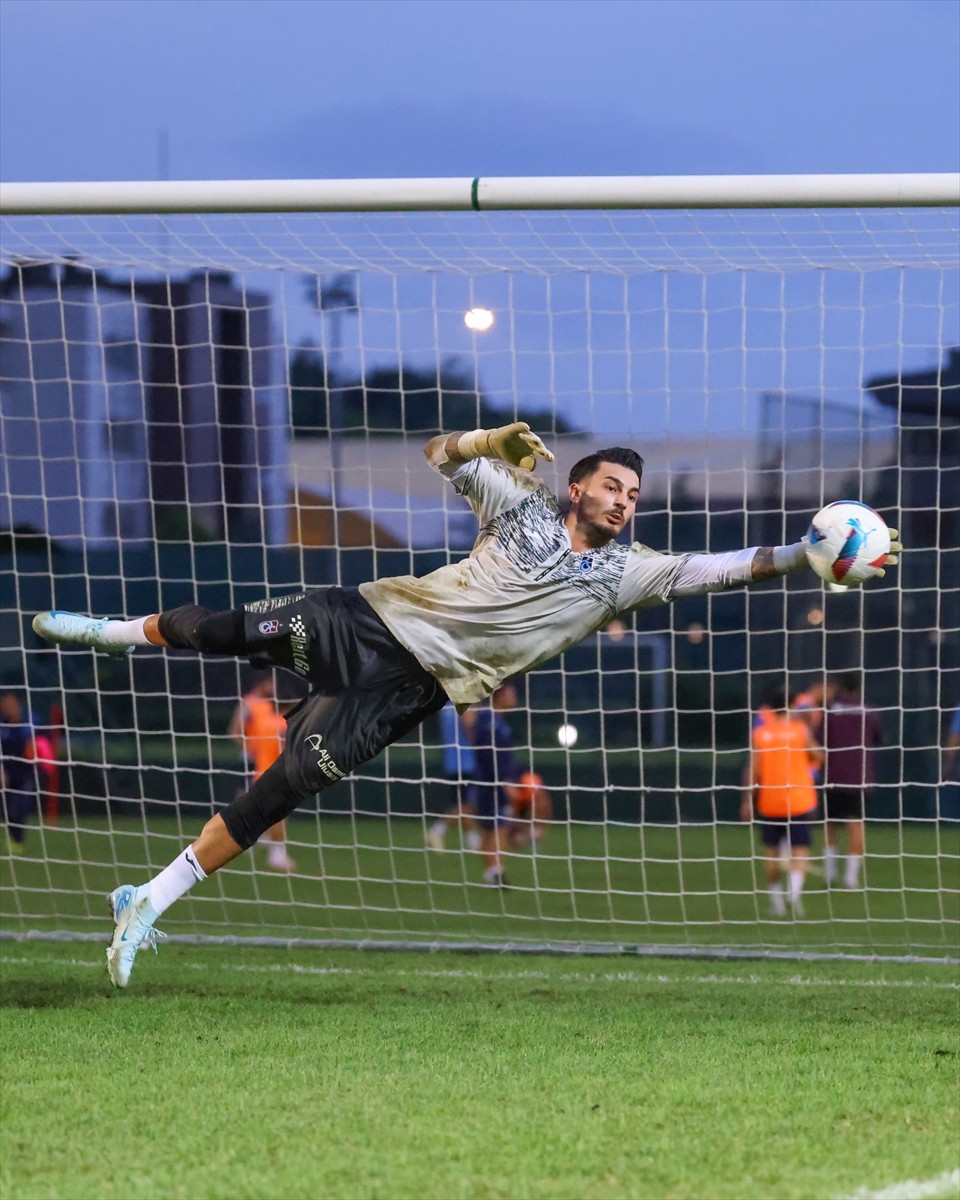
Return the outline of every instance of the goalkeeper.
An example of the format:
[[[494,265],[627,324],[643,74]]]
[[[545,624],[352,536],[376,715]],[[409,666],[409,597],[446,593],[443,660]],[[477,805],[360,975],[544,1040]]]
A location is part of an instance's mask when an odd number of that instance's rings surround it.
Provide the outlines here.
[[[110,896],[116,928],[106,957],[113,984],[126,987],[139,946],[156,943],[156,918],[191,887],[241,854],[313,793],[332,785],[451,701],[462,710],[490,695],[506,678],[529,670],[631,610],[771,579],[807,567],[803,543],[714,554],[666,554],[616,541],[634,517],[644,460],[632,449],[603,449],[576,462],[569,475],[567,509],[531,471],[538,459],[552,461],[553,455],[524,422],[432,438],[424,450],[429,461],[472,506],[481,527],[470,556],[424,576],[387,578],[352,589],[329,588],[250,603],[239,609],[215,613],[192,604],[135,620],[106,620],[55,611],[38,614],[33,630],[51,642],[88,645],[121,656],[144,644],[247,657],[256,668],[284,668],[308,682],[308,697],[288,715],[285,750],[249,789],[206,823],[197,840],[152,880],[139,886],[119,885]]]

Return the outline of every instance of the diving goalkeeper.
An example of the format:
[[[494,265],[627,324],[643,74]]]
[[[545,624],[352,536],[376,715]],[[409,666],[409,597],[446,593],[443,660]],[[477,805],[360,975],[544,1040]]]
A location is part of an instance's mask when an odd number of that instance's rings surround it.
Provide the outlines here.
[[[289,815],[308,796],[329,787],[451,701],[462,709],[490,695],[507,677],[530,670],[628,611],[774,578],[807,567],[803,543],[714,554],[666,554],[616,541],[635,515],[644,460],[632,449],[603,449],[576,462],[570,472],[567,509],[532,472],[537,459],[552,461],[553,455],[524,422],[502,427],[434,437],[424,448],[429,461],[472,506],[481,527],[470,556],[421,577],[405,576],[365,583],[355,590],[333,587],[249,603],[238,609],[216,612],[191,604],[135,620],[100,619],[57,611],[38,614],[33,630],[51,642],[86,645],[122,656],[139,644],[192,649],[204,654],[243,656],[258,668],[281,667],[307,681],[310,693],[288,716],[285,750],[251,787],[205,824],[197,840],[147,884],[118,886],[109,897],[116,928],[107,955],[110,978],[117,987],[127,986],[138,948],[156,942],[156,918],[188,890],[255,844],[265,831]]]

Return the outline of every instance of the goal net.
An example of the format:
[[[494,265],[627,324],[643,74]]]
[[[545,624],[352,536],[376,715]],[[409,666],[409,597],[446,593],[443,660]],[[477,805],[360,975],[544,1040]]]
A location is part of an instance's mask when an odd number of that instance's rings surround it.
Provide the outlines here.
[[[960,290],[957,207],[703,208],[469,212],[212,212],[4,216],[0,311],[0,686],[4,707],[7,839],[0,867],[5,935],[106,937],[104,895],[119,882],[141,882],[166,864],[248,780],[249,765],[232,724],[241,699],[261,677],[245,663],[140,647],[128,660],[52,648],[31,633],[31,615],[47,607],[133,617],[194,600],[213,609],[396,574],[421,574],[469,552],[478,528],[470,509],[425,462],[421,448],[434,433],[526,419],[557,455],[537,473],[562,498],[571,463],[600,446],[630,445],[647,461],[632,537],[661,551],[723,550],[796,541],[825,501],[856,498],[880,510],[908,546],[901,566],[866,588],[833,595],[809,572],[741,591],[680,601],[623,618],[518,683],[516,708],[506,710],[517,770],[540,778],[518,790],[504,858],[509,891],[487,886],[475,829],[452,814],[470,781],[468,738],[453,720],[434,719],[295,813],[285,831],[293,871],[272,870],[262,844],[192,891],[163,921],[170,935],[354,944],[474,946],[690,954],[957,955],[960,798],[948,745],[960,691],[958,484],[960,394]],[[773,915],[758,830],[739,817],[752,727],[772,684],[807,694],[805,719],[819,729],[821,688],[854,671],[880,728],[858,886],[845,887],[850,827],[840,822],[834,861],[816,824],[800,907]],[[10,731],[19,721],[32,726],[39,760],[25,771]],[[277,680],[281,700],[296,700],[295,680]]]

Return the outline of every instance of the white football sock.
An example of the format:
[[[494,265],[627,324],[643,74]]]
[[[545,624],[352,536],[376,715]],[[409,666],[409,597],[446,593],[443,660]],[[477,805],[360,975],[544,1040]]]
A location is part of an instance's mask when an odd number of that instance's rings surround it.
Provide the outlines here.
[[[791,870],[789,873],[789,891],[791,903],[795,905],[799,901],[803,889],[805,874],[802,870]]]
[[[106,622],[100,635],[103,643],[117,646],[146,645],[151,645],[144,631],[145,624],[147,617],[128,620],[110,620]]]
[[[768,893],[770,898],[772,910],[776,916],[783,916],[786,912],[786,908],[784,896],[781,884],[768,884]]]
[[[206,878],[206,874],[198,863],[192,848],[187,848],[150,882],[151,905],[159,916],[196,883]]]
[[[466,844],[469,850],[480,850],[482,843],[482,835],[476,830],[470,829],[466,835]]]
[[[852,889],[859,887],[859,878],[861,865],[864,857],[860,855],[849,855],[846,860],[845,879],[845,886]]]
[[[441,819],[437,819],[431,826],[429,832],[430,836],[434,836],[442,838],[446,835],[447,829],[447,822]]]
[[[825,845],[824,872],[825,879],[827,883],[832,883],[836,881],[838,873],[838,854],[835,846],[831,845]]]
[[[285,839],[278,840],[268,839],[267,844],[267,855],[268,863],[275,866],[285,866],[291,862],[287,853]]]

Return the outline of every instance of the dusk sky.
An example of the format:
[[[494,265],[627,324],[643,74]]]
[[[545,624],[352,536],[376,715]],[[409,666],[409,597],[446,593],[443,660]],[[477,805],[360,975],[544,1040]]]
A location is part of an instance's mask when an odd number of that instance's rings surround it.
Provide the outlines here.
[[[0,179],[11,180],[156,178],[160,132],[169,138],[169,173],[172,178],[212,178],[552,174],[941,171],[960,168],[960,4],[948,0],[418,0],[1,0],[0,16]]]
[[[957,171],[960,164],[960,4],[951,0],[435,0],[0,0],[0,177],[3,181],[323,177]],[[955,277],[924,290],[904,324],[877,291],[877,332],[862,331],[858,314],[874,293],[838,302],[824,331],[817,328],[819,306],[806,298],[809,325],[796,335],[808,349],[794,373],[780,346],[780,318],[750,342],[757,362],[710,383],[715,397],[728,387],[740,414],[765,388],[795,387],[859,407],[865,373],[931,366],[955,337]],[[554,378],[554,351],[570,350],[565,378],[605,349],[600,320],[561,343],[535,331],[515,341],[504,323],[476,342],[464,329],[458,298],[435,333],[429,304],[400,343],[389,304],[377,325],[374,281],[365,281],[366,359],[477,355],[484,386],[505,404],[553,402],[570,414],[589,412],[594,427],[621,423],[621,411],[641,424],[640,402],[612,384],[607,400],[572,383],[566,399]],[[713,298],[697,296],[680,304],[703,310],[691,338],[709,357],[692,360],[674,321],[664,351],[675,397],[672,409],[648,402],[651,424],[677,427],[681,378],[697,378],[688,403],[701,412],[702,380],[723,362]],[[313,334],[318,322],[294,277],[285,318],[291,344]],[[544,384],[517,392],[518,352],[542,359]],[[850,346],[847,366],[826,371],[823,342]],[[486,304],[498,298],[489,280],[476,294]],[[617,324],[618,371],[629,356]],[[697,416],[708,427],[722,428],[722,418]]]

